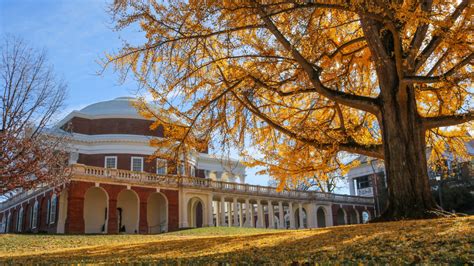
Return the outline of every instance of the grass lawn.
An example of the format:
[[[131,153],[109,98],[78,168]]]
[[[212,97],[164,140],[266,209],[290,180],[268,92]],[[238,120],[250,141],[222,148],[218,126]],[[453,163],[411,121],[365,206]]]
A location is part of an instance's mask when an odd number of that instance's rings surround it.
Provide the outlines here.
[[[228,262],[232,263],[245,262],[251,264],[305,262],[368,262],[397,264],[404,263],[443,263],[474,264],[474,216],[466,217],[430,220],[396,222],[346,226],[307,230],[277,230],[234,228],[200,228],[158,235],[11,235],[0,235],[0,262],[29,263],[55,263],[138,262],[191,263]]]

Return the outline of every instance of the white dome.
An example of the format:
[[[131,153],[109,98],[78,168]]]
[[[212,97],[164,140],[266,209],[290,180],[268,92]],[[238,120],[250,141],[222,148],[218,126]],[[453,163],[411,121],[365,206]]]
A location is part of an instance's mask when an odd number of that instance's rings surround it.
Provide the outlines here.
[[[78,111],[73,111],[70,113],[58,123],[56,125],[57,128],[61,127],[67,122],[74,117],[79,117],[89,119],[117,118],[141,119],[148,120],[139,114],[137,110],[132,104],[138,99],[131,97],[119,97],[112,100],[99,102],[89,105],[85,107]],[[156,114],[160,114],[161,113],[159,108],[155,106],[151,106]],[[170,121],[176,122],[180,121],[176,116],[172,116]]]
[[[132,97],[119,97],[112,100],[100,102],[89,105],[77,112],[94,118],[130,118],[145,119],[139,115],[136,108],[132,104],[136,99]]]

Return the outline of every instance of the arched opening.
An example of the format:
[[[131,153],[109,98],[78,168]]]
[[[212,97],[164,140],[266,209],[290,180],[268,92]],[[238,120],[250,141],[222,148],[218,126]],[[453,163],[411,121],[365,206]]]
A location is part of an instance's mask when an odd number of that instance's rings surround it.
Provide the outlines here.
[[[353,209],[348,212],[349,213],[348,218],[348,224],[358,224],[358,217],[356,211]]]
[[[148,232],[152,234],[167,232],[168,228],[168,206],[167,199],[165,195],[157,192],[158,193],[153,193],[148,197],[147,204],[147,218],[148,228],[149,228]]]
[[[275,214],[273,220],[273,226],[272,224],[271,228],[276,229],[280,228],[279,227],[279,219]]]
[[[99,187],[90,187],[86,192],[84,198],[84,212],[83,216],[85,225],[85,233],[88,234],[107,233],[108,209],[108,196],[105,190]]]
[[[303,208],[297,208],[294,213],[295,221],[295,226],[296,228],[300,228],[301,222],[303,223],[302,225],[303,228],[307,228],[307,219],[306,210]],[[302,215],[303,221],[300,221],[300,216],[299,214],[301,210],[303,214]]]
[[[290,228],[291,225],[289,213],[286,213],[284,216],[284,221],[285,227],[286,229]]]
[[[118,194],[117,201],[117,217],[119,232],[124,233],[138,233],[139,217],[139,199],[137,194],[133,190],[127,189],[122,191]]]
[[[317,226],[318,228],[322,228],[326,227],[326,214],[324,208],[320,207],[319,207],[317,211]]]
[[[363,211],[362,214],[362,223],[368,223],[368,222],[370,219],[370,213],[367,211]]]
[[[346,216],[345,211],[341,208],[339,208],[337,212],[337,225],[345,225],[346,223]]]
[[[188,207],[188,212],[189,226],[199,228],[203,226],[204,222],[203,217],[204,219],[203,210],[203,205],[202,200],[196,197],[194,197],[189,200]]]

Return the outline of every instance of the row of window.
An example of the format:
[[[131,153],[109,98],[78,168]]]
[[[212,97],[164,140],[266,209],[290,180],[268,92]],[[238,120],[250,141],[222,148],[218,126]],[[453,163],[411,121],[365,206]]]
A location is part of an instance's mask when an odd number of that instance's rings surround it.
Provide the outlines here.
[[[54,224],[56,219],[57,205],[57,196],[53,193],[52,197],[47,199],[46,206],[46,224]],[[29,217],[27,217],[29,220],[29,225],[32,230],[37,228],[38,224],[38,220],[39,204],[36,199],[32,209],[29,213]],[[16,218],[16,222],[15,226],[14,231],[18,232],[22,232],[23,228],[24,209],[23,205],[17,213]],[[3,223],[6,227],[2,228],[4,232],[9,232],[10,223],[12,222],[12,215],[10,211],[5,222]]]
[[[131,159],[131,165],[130,167],[131,171],[135,171],[140,172],[144,171],[144,158],[140,157],[132,156]],[[168,174],[167,160],[161,159],[156,159],[156,173],[162,175]],[[105,156],[104,168],[108,168],[117,169],[117,160],[118,162],[117,156]],[[178,175],[185,175],[185,168],[183,163],[180,163],[177,169]],[[190,171],[190,175],[195,177],[195,168],[191,166]]]

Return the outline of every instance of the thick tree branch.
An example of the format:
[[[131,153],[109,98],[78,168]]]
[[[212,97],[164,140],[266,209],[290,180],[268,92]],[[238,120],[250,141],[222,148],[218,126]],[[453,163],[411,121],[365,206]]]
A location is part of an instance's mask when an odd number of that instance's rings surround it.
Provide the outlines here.
[[[319,79],[319,70],[315,69],[312,64],[307,61],[304,57],[283,35],[261,7],[256,3],[259,14],[261,18],[264,22],[267,28],[287,51],[290,52],[295,59],[307,74],[310,80],[317,92],[326,97],[341,104],[375,114],[379,113],[379,108],[374,98],[350,94],[343,92],[334,90],[324,86]]]
[[[393,23],[387,23],[385,25],[392,34],[393,38],[394,46],[394,50],[396,66],[398,77],[401,80],[404,76],[404,72],[403,68],[404,68],[402,61],[403,61],[403,55],[402,57],[403,51],[402,42],[400,36],[399,31],[395,26]]]
[[[454,115],[450,115],[433,117],[427,117],[423,118],[422,122],[425,129],[427,130],[433,128],[452,126],[460,124],[474,120],[474,112],[470,112],[465,114]]]
[[[419,50],[426,36],[429,26],[429,24],[425,23],[423,23],[419,26],[418,26],[416,30],[413,38],[410,44],[409,53],[409,59],[410,65],[412,65]],[[427,0],[425,1],[424,1],[420,4],[423,11],[427,13],[431,12],[433,0]]]
[[[295,132],[289,129],[274,121],[269,117],[260,111],[257,106],[250,101],[247,97],[240,97],[235,91],[231,90],[231,94],[247,109],[255,115],[267,123],[272,127],[278,131],[290,137],[308,144],[320,149],[331,149],[337,147],[341,150],[353,153],[361,154],[377,158],[383,159],[383,146],[378,144],[370,145],[365,145],[357,143],[353,140],[343,143],[325,143],[309,138],[302,136]]]

